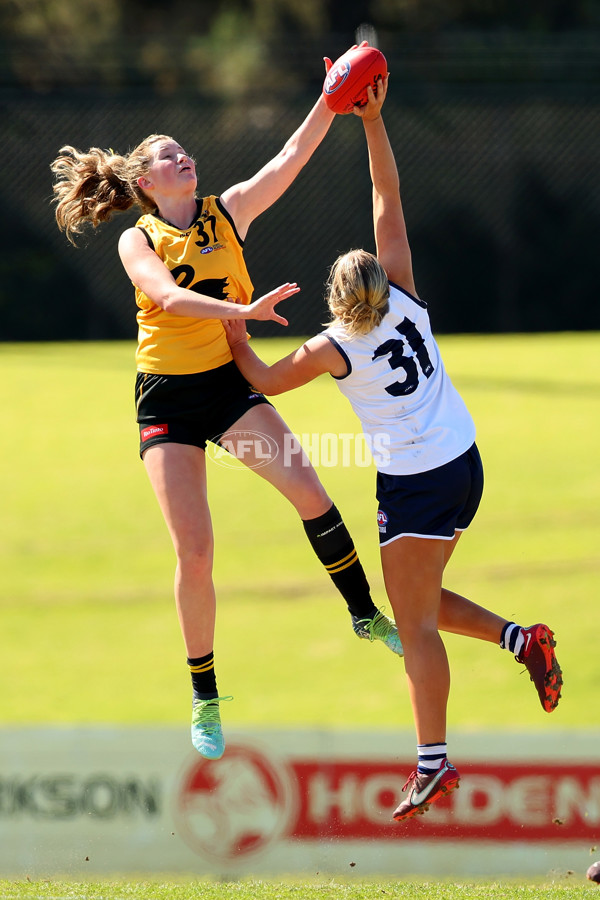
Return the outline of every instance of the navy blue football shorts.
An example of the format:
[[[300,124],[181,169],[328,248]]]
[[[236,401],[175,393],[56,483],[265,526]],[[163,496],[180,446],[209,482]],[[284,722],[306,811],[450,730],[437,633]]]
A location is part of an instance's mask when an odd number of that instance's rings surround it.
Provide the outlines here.
[[[249,409],[261,403],[269,403],[266,397],[253,389],[241,374],[235,363],[231,362],[206,372],[182,375],[164,375],[137,372],[135,398],[140,435],[140,457],[150,447],[160,443],[169,442],[192,445],[205,450],[208,441],[216,442]]]
[[[477,445],[473,444],[469,450],[449,463],[425,472],[411,475],[391,475],[378,473],[376,495],[379,502],[377,517],[381,547],[403,536],[411,536],[452,540],[456,532],[465,530],[474,518],[482,497],[484,480],[483,467]]]

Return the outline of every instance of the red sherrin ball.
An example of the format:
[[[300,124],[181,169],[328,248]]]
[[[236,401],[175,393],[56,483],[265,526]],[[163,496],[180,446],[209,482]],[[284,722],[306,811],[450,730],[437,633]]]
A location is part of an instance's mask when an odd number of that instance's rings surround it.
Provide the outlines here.
[[[323,85],[323,95],[328,108],[339,114],[351,113],[354,105],[363,106],[368,102],[367,87],[369,83],[375,88],[378,78],[387,76],[387,64],[384,55],[376,48],[369,46],[362,46],[348,51],[336,60],[328,72]]]

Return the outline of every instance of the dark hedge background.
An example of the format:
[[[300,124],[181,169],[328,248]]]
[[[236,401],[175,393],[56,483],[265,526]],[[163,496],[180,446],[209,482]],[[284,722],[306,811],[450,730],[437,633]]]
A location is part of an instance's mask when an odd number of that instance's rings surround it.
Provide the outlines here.
[[[397,155],[418,291],[430,304],[438,333],[600,329],[597,281],[600,226],[600,30],[592,27],[542,32],[491,28],[426,32],[371,31],[387,58],[392,77],[384,117]],[[73,249],[54,224],[49,164],[64,142],[86,149],[93,144],[126,152],[150,132],[169,132],[197,157],[200,191],[213,194],[252,174],[279,149],[318,97],[323,74],[321,57],[341,53],[360,33],[338,33],[265,40],[253,80],[248,74],[238,90],[223,81],[220,91],[201,77],[212,46],[206,37],[193,54],[166,55],[171,67],[120,67],[107,55],[99,69],[82,59],[67,66],[66,48],[51,54],[31,38],[4,49],[0,71],[0,245],[0,341],[129,338],[135,336],[135,311],[131,288],[116,256],[117,235],[134,221],[138,213],[121,215]],[[245,248],[257,293],[286,280],[298,280],[303,292],[283,309],[292,322],[286,333],[302,335],[317,331],[325,316],[322,294],[328,266],[340,252],[359,245],[373,250],[369,178],[361,123],[352,116],[338,118],[322,146],[288,193],[251,228]],[[276,325],[252,326],[256,334],[279,333]],[[118,61],[128,54],[122,45]]]

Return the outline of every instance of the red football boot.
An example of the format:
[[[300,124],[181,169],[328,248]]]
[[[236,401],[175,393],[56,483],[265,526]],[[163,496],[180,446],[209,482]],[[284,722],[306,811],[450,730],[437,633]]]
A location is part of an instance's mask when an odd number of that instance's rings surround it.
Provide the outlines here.
[[[426,812],[430,804],[459,787],[460,776],[452,764],[444,760],[437,772],[427,773],[412,772],[403,788],[404,793],[408,790],[408,795],[397,808],[393,814],[393,818],[397,821],[403,821],[416,815],[420,815]]]
[[[545,624],[537,624],[522,630],[525,642],[519,655],[515,657],[518,662],[525,666],[538,693],[542,706],[546,712],[550,713],[555,709],[559,701],[563,682],[562,671],[554,653],[554,648],[556,644],[552,631]]]

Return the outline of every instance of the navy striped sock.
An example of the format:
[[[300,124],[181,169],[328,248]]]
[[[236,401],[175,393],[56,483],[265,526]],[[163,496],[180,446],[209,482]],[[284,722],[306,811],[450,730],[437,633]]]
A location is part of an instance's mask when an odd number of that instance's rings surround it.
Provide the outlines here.
[[[524,639],[521,626],[513,622],[508,622],[503,628],[500,640],[500,648],[509,650],[514,656],[518,656],[522,649],[524,644]]]
[[[418,763],[417,770],[419,773],[430,774],[437,771],[447,757],[447,743],[436,743],[434,744],[425,744],[417,745],[418,759]]]

